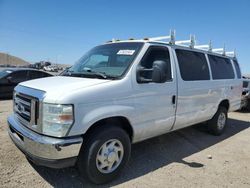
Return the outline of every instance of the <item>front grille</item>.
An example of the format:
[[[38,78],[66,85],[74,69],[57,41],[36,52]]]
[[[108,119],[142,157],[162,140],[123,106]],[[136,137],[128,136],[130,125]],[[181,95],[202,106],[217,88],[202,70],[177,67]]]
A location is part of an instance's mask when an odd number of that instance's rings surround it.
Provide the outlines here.
[[[39,112],[38,113],[39,107],[39,103],[37,99],[30,96],[19,93],[15,93],[14,95],[13,102],[14,113],[19,122],[25,126],[29,128],[34,129],[34,125],[37,125],[37,121]]]

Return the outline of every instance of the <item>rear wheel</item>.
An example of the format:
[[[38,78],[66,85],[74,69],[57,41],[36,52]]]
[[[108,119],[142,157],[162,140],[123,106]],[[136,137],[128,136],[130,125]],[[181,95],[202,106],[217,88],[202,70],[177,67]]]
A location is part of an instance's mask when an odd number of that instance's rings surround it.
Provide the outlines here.
[[[227,122],[227,109],[224,107],[220,106],[217,111],[213,118],[212,119],[208,121],[208,127],[211,133],[215,135],[220,135],[224,132]]]
[[[88,136],[85,147],[84,144],[81,150],[78,161],[78,168],[83,176],[92,182],[96,184],[100,184],[108,182],[112,180],[119,175],[121,171],[129,159],[131,147],[130,139],[127,133],[122,129],[118,127],[113,125],[109,126],[104,125],[104,126],[99,128],[95,130],[90,134]]]

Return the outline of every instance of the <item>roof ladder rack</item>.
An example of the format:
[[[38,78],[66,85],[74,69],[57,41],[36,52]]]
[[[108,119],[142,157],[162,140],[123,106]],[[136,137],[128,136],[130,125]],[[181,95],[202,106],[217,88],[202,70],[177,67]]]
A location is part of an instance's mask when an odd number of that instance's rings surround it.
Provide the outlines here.
[[[195,45],[194,48],[203,50],[207,50],[211,52],[212,50],[212,44],[211,39],[209,43],[210,44],[204,45]]]
[[[223,48],[221,48],[213,49],[211,39],[209,43],[210,44],[200,45],[196,45],[196,42],[195,35],[190,35],[190,39],[188,40],[176,41],[176,34],[175,30],[170,30],[170,34],[166,36],[162,36],[149,38],[146,38],[138,40],[139,41],[153,41],[161,43],[173,45],[177,45],[191,48],[195,49],[199,49],[205,51],[218,54],[225,56],[232,57],[236,58],[236,51],[234,50],[235,51],[226,52],[225,49],[225,44]],[[112,43],[121,41],[117,39],[113,39],[110,41],[108,41],[108,43],[112,42]],[[134,39],[128,39],[131,40],[136,40]]]
[[[190,39],[188,40],[176,41],[175,44],[177,45],[181,45],[185,46],[185,44],[189,44],[190,49],[191,48],[194,48],[195,46],[195,36],[194,35],[190,35]]]
[[[218,53],[224,55],[226,55],[225,47],[225,43],[223,48],[212,49],[212,52]]]
[[[166,36],[154,37],[150,38],[146,38],[143,40],[156,41],[169,40],[170,45],[171,44],[175,44],[175,30],[170,30],[170,35]]]
[[[236,58],[236,48],[234,51],[230,51],[225,53],[225,55]]]

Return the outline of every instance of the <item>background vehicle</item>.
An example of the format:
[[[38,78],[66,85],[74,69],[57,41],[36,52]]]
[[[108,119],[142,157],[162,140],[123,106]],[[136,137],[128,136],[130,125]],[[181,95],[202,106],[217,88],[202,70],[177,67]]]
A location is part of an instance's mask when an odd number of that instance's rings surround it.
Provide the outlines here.
[[[34,79],[48,77],[53,75],[51,75],[45,72],[39,71],[34,69],[24,68],[10,68],[6,69],[0,70],[0,98],[7,98],[12,97],[14,88],[16,86],[21,82]]]
[[[59,70],[57,66],[53,65],[49,65],[51,66],[45,66],[42,68],[46,71],[53,72],[58,72],[58,70]]]
[[[241,105],[241,109],[245,109],[250,111],[250,79],[243,79],[243,89],[242,94]]]
[[[34,162],[41,165],[58,168],[77,165],[81,173],[91,181],[98,184],[110,181],[119,175],[129,159],[131,148],[131,144],[192,125],[206,121],[210,132],[215,135],[221,135],[226,127],[228,112],[240,109],[242,86],[241,73],[239,65],[235,56],[231,57],[224,50],[220,53],[215,53],[209,45],[205,50],[194,45],[193,37],[189,41],[188,46],[178,45],[186,42],[175,41],[172,31],[170,36],[141,40],[115,41],[95,47],[87,53],[61,76],[25,82],[20,84],[15,88],[14,105],[14,114],[8,117],[9,129],[9,134],[15,144]],[[170,39],[169,42],[158,41],[161,39]],[[34,108],[30,108],[31,104],[36,104]],[[31,111],[33,115],[26,115]]]

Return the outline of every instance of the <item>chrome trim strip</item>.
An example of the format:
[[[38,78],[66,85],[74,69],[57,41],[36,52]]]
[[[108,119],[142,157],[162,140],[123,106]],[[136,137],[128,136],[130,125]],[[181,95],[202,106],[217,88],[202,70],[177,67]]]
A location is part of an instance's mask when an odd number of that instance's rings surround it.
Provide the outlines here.
[[[45,91],[43,91],[27,87],[23,86],[19,84],[19,85],[16,86],[15,89],[16,92],[25,94],[33,97],[39,99],[37,100],[42,101],[44,97],[45,93]]]
[[[26,111],[20,112],[16,106],[15,104],[14,108],[14,112],[18,112],[26,115],[30,117],[30,113]]]
[[[32,105],[30,103],[23,100],[18,97],[18,95],[16,95],[14,99],[16,101],[14,102],[19,102],[29,107]]]
[[[37,109],[36,108],[36,102],[33,98],[31,101],[31,109],[30,107],[31,111],[30,109],[31,114],[30,119],[30,126],[35,125],[36,120],[35,119],[35,114]]]

